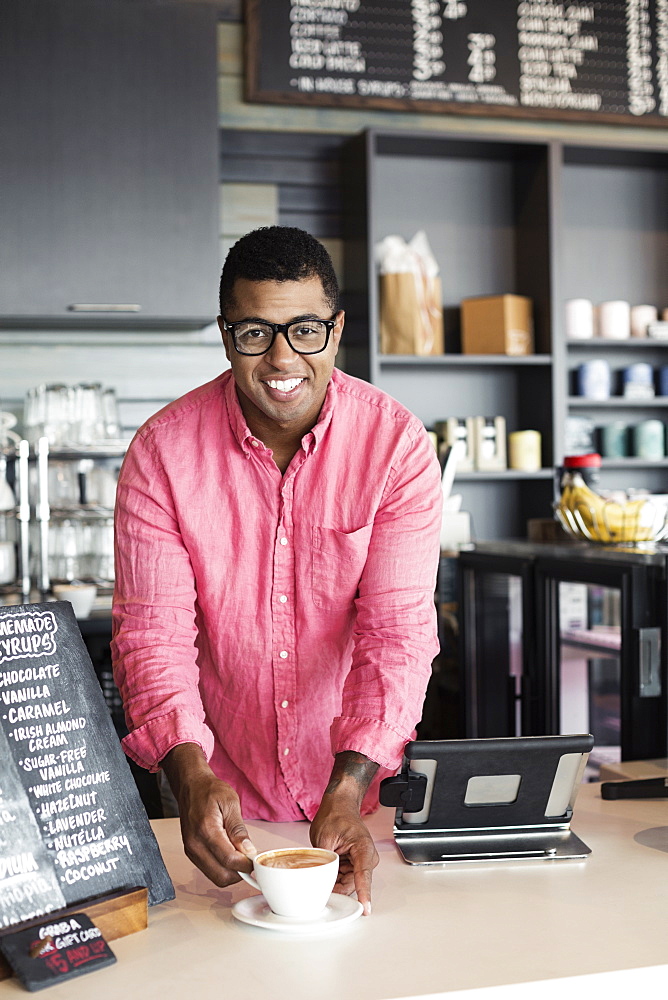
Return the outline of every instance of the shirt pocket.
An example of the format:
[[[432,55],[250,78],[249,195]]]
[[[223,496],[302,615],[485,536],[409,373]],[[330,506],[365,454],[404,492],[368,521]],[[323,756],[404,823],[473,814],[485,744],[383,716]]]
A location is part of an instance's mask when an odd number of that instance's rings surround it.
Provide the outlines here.
[[[344,532],[336,529],[316,526],[312,527],[312,588],[313,602],[317,607],[325,609],[340,609],[352,605],[366,561],[373,525],[370,524],[351,532]]]

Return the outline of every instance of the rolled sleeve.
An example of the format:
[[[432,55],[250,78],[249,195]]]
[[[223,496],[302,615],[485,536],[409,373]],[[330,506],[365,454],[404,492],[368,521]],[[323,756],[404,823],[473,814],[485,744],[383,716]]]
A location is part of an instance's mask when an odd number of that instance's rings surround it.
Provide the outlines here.
[[[405,735],[382,722],[372,719],[338,718],[333,723],[330,730],[332,751],[333,755],[346,751],[352,751],[362,754],[388,770],[395,770],[400,766],[405,745],[412,734]]]
[[[122,742],[126,754],[143,768],[153,772],[159,770],[159,763],[174,746],[184,743],[194,743],[199,745],[208,760],[212,755],[214,742],[212,732],[197,718],[181,710],[157,719],[152,719],[125,737]]]

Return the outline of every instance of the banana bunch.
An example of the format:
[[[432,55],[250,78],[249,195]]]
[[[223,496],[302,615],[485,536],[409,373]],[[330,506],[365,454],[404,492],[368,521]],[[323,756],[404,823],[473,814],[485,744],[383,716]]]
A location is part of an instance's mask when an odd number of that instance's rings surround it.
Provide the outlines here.
[[[560,502],[554,507],[557,517],[567,531],[592,541],[608,543],[625,543],[657,540],[665,533],[666,511],[644,498],[628,501],[624,503],[606,499],[589,488],[578,471],[566,472],[562,480]]]

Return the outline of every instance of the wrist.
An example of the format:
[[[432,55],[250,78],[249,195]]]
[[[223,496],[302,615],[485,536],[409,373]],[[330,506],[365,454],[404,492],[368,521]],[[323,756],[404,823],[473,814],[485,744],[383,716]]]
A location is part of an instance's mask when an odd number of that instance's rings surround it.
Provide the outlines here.
[[[199,778],[212,778],[213,774],[204,753],[199,745],[194,743],[184,743],[177,745],[170,750],[161,761],[160,765],[166,775],[174,793],[178,798],[181,788],[188,783]]]
[[[349,809],[359,813],[364,796],[377,770],[379,765],[363,755],[352,751],[345,751],[335,755],[335,761],[331,776],[322,800],[322,805],[326,807],[334,807],[338,810]]]

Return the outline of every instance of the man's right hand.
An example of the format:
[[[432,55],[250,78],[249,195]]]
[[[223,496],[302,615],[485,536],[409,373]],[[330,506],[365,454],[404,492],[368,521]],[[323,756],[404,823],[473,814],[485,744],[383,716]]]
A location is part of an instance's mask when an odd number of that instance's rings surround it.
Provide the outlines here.
[[[182,835],[186,855],[212,882],[221,887],[240,881],[239,871],[252,872],[252,860],[257,852],[244,825],[238,796],[232,787],[215,777],[199,745],[186,743],[174,747],[160,762],[178,802]]]

